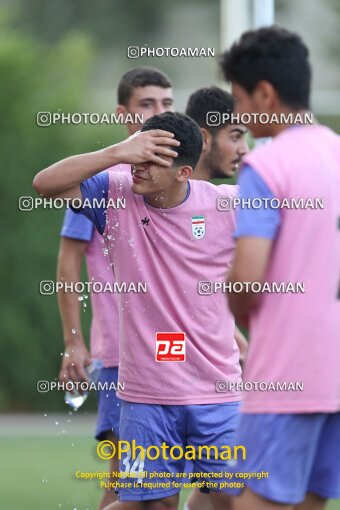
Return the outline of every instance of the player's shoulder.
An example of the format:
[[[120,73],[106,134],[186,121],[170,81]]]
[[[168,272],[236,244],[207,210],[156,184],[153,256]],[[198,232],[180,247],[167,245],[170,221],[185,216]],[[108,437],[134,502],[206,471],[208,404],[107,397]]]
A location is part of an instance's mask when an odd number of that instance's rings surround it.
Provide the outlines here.
[[[122,179],[127,180],[124,178],[131,178],[131,165],[127,164],[119,164],[108,168],[103,172],[107,172],[109,176],[110,181],[116,181]]]
[[[222,196],[220,195],[226,196],[231,198],[236,197],[239,193],[239,187],[240,186],[236,185],[221,184],[216,186],[218,192],[218,196]]]
[[[237,195],[239,188],[237,185],[221,184],[217,185],[207,181],[199,180],[192,180],[191,183],[194,187],[196,189],[206,196],[213,197],[218,197],[222,195],[224,196],[233,197]]]
[[[122,173],[130,175],[131,173],[131,165],[129,164],[125,164],[121,163],[108,168],[107,171],[109,172]]]
[[[108,168],[106,171],[108,175],[109,183],[109,189],[113,189],[115,188],[121,192],[130,190],[131,186],[132,177],[131,176],[131,166],[126,164],[121,164]]]

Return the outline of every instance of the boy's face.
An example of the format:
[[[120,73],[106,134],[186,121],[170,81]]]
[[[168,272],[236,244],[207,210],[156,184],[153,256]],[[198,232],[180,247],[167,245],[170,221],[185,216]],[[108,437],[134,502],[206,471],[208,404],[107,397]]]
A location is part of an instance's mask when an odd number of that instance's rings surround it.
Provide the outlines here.
[[[178,176],[182,175],[182,171],[183,167],[177,167],[173,166],[169,167],[160,166],[152,162],[147,162],[145,163],[132,165],[132,175],[133,179],[132,190],[134,193],[150,197],[166,195],[170,194],[182,180],[184,179]],[[174,158],[163,156],[161,157],[165,160],[173,163]]]
[[[133,115],[137,114],[143,116],[144,123],[153,116],[169,111],[174,111],[173,102],[174,104],[172,89],[170,88],[164,88],[157,86],[149,85],[151,86],[140,87],[134,88],[128,104],[126,107],[122,106],[120,107],[124,109],[123,113],[129,113]],[[130,123],[126,124],[128,130],[129,136],[140,130],[143,124],[139,123],[134,124]]]
[[[270,115],[274,112],[269,107],[268,97],[264,92],[261,81],[255,88],[254,91],[250,94],[241,86],[235,82],[232,82],[232,93],[235,99],[235,104],[234,113],[241,115],[245,113],[249,114],[256,113],[256,114],[265,113]],[[262,124],[258,122],[253,122],[252,117],[250,123],[246,126],[253,133],[254,138],[267,137],[272,136],[271,124]],[[258,115],[255,116],[257,119]]]
[[[211,170],[211,176],[214,178],[222,178],[234,176],[242,157],[249,151],[245,136],[247,129],[242,125],[230,125],[218,130],[216,134],[212,136],[211,147],[205,158],[205,163]]]

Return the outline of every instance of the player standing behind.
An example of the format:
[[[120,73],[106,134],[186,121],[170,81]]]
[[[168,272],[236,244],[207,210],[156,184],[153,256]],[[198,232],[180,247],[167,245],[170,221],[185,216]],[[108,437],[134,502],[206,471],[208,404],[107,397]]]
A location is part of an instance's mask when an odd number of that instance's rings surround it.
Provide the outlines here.
[[[220,123],[216,125],[209,125],[210,112],[218,113],[223,120],[223,113],[233,112],[235,101],[231,94],[214,86],[199,89],[190,95],[186,108],[185,113],[195,120],[201,131],[203,142],[202,153],[191,179],[207,180],[233,177],[243,157],[249,150],[245,138],[246,128],[241,125],[226,123]],[[208,510],[213,508],[209,495],[195,488],[187,500],[185,510]],[[237,327],[234,334],[240,350],[240,360],[243,361],[247,348],[247,342]]]
[[[118,335],[119,331],[118,318],[118,306],[115,293],[91,293],[92,312],[91,335],[91,356],[86,346],[81,327],[81,304],[76,293],[60,292],[58,298],[63,327],[65,351],[59,376],[61,381],[71,380],[76,381],[86,380],[84,369],[94,359],[100,359],[104,365],[99,378],[100,383],[104,383],[117,385],[118,375]],[[80,282],[82,261],[85,255],[89,281],[113,282],[113,274],[108,258],[102,253],[105,246],[102,238],[96,230],[93,223],[85,216],[67,209],[62,229],[58,265],[58,281],[69,282]],[[116,109],[117,114],[129,115],[132,120],[136,114],[143,116],[144,121],[156,114],[173,110],[173,98],[170,81],[167,76],[157,69],[146,67],[140,67],[128,71],[121,78],[118,85],[118,105]],[[99,440],[107,439],[115,443],[118,438],[118,432],[120,409],[120,400],[113,389],[109,391],[98,391],[98,413],[95,437]],[[107,489],[99,506],[100,510],[117,499],[116,493]],[[129,136],[140,129],[141,125],[130,122],[125,124]],[[118,471],[118,462],[114,457],[111,461],[110,471]],[[121,170],[130,172],[130,165],[120,165]]]
[[[244,125],[236,124],[231,124],[227,122],[212,126],[207,123],[209,120],[209,112],[218,112],[222,117],[223,113],[234,111],[235,101],[232,95],[218,87],[212,86],[212,87],[199,89],[190,96],[187,104],[185,113],[194,120],[199,125],[203,140],[202,151],[200,158],[191,177],[192,180],[207,180],[229,178],[234,176],[243,157],[249,150],[245,137],[247,130]],[[237,326],[235,329],[235,338],[240,351],[240,361],[243,362],[247,349],[247,341]]]
[[[223,121],[223,114],[233,112],[235,103],[234,99],[231,94],[217,87],[213,86],[212,87],[202,88],[193,93],[189,98],[185,113],[195,120],[200,127],[203,140],[203,145],[202,154],[193,175],[194,179],[210,180],[211,179],[220,179],[233,177],[243,156],[249,151],[245,137],[247,130],[243,125]],[[220,123],[214,123],[210,122],[211,117],[210,113],[219,114]]]
[[[323,208],[283,209],[265,208],[239,210],[236,231],[237,244],[235,260],[228,281],[267,282],[305,282],[305,293],[258,294],[244,293],[230,295],[230,305],[238,320],[250,321],[250,346],[243,377],[248,381],[289,382],[303,381],[303,391],[245,392],[243,408],[237,441],[247,447],[247,461],[236,469],[250,472],[269,471],[269,478],[247,481],[245,491],[234,501],[237,510],[287,510],[294,507],[303,510],[323,510],[328,498],[340,498],[340,195],[340,138],[330,128],[320,125],[289,125],[273,123],[264,125],[256,124],[249,126],[255,137],[274,137],[273,141],[252,151],[246,158],[239,176],[241,198],[261,197],[265,199],[323,198]],[[307,49],[298,35],[277,27],[271,27],[245,33],[224,56],[222,64],[226,79],[231,81],[237,113],[304,114],[309,108],[311,73]]]

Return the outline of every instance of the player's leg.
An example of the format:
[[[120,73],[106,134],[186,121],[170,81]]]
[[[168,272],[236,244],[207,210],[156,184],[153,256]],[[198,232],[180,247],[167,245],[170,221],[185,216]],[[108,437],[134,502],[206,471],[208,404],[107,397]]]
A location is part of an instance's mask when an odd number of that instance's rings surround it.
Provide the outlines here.
[[[118,490],[120,502],[143,502],[145,510],[177,510],[179,493],[182,485],[176,481],[176,474],[184,471],[185,459],[174,460],[169,453],[171,447],[184,445],[185,427],[183,417],[182,406],[133,403],[122,400],[120,424],[120,438],[122,446],[120,453],[119,470],[124,477],[120,478],[121,485]],[[162,444],[166,445],[166,452],[162,448]],[[121,482],[132,482],[129,484]]]
[[[177,493],[176,495],[161,499],[147,502],[140,502],[136,501],[132,502],[120,502],[118,501],[104,508],[104,510],[178,510],[179,496]]]
[[[112,503],[104,508],[103,510],[145,510],[145,505],[141,502],[136,501],[136,502],[132,501],[128,502],[121,502],[117,501],[113,503]]]
[[[178,494],[158,500],[149,501],[145,503],[145,510],[176,510],[178,509],[179,499],[179,492]]]
[[[232,504],[232,500],[231,496],[224,493],[216,493],[212,492],[210,496],[211,496],[211,500],[213,507],[214,510],[231,510],[233,509]]]
[[[210,494],[203,493],[196,487],[190,494],[184,506],[184,510],[214,510],[213,505]]]
[[[335,499],[340,498],[340,412],[325,415],[325,421],[321,432],[317,450],[313,464],[312,472],[311,472],[307,489],[307,496],[303,503],[296,506],[296,510],[323,510],[326,506],[328,499]]]
[[[233,499],[233,503],[232,510],[292,510],[294,507],[291,505],[287,505],[270,501],[258,495],[248,488],[246,488],[239,497]]]
[[[215,510],[231,510],[231,495],[234,493],[228,489],[225,485],[228,481],[224,473],[229,471],[228,466],[225,460],[221,458],[222,446],[228,445],[231,449],[235,443],[236,430],[239,416],[239,402],[230,402],[229,403],[198,405],[188,406],[187,419],[187,427],[189,432],[187,438],[187,443],[195,447],[196,452],[200,452],[200,455],[196,455],[194,463],[194,472],[214,473],[218,473],[218,478],[201,479],[197,477],[198,482],[205,482],[204,492],[208,490],[210,496],[212,505]],[[208,457],[208,450],[201,449],[202,446],[212,449]],[[214,448],[218,448],[218,460],[215,456]]]
[[[121,401],[116,395],[114,388],[117,384],[118,380],[118,367],[111,367],[109,368],[103,368],[100,373],[98,381],[103,389],[98,392],[98,407],[96,431],[96,439],[100,441],[105,440],[111,441],[117,446],[119,435],[119,431],[120,409]],[[117,492],[112,488],[106,488],[104,492],[102,499],[99,506],[99,510],[102,510],[110,504],[118,500]],[[111,472],[117,472],[119,468],[119,463],[116,455],[109,460],[110,466],[109,468]],[[113,482],[116,480],[112,477],[109,482]]]
[[[114,502],[118,500],[118,495],[114,488],[105,488],[103,496],[99,506],[99,510],[103,510],[109,505]],[[109,460],[109,469],[111,473],[119,471],[119,463],[117,454]],[[105,434],[105,440],[112,442],[115,446],[115,450],[117,453],[117,448],[118,440],[117,436],[111,431],[107,431]],[[111,482],[115,482],[118,478],[112,477],[108,480]]]
[[[326,507],[327,503],[327,499],[322,498],[315,494],[309,493],[306,497],[303,503],[300,504],[294,507],[295,510],[324,510]]]

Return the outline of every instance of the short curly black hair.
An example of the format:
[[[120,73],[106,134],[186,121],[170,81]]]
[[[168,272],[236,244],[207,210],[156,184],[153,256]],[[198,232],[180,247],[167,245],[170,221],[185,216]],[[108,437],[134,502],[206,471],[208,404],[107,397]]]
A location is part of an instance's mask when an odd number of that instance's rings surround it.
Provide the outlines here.
[[[179,154],[174,160],[173,165],[177,166],[189,165],[194,169],[200,157],[202,150],[202,137],[200,129],[196,122],[186,115],[176,112],[166,112],[159,115],[155,115],[146,121],[141,130],[142,131],[146,131],[158,129],[167,131],[173,133],[176,140],[180,141],[180,146],[173,149]]]
[[[157,86],[163,88],[171,88],[172,84],[167,75],[158,69],[144,66],[141,66],[130,70],[123,74],[118,85],[117,94],[118,104],[127,106],[135,88],[149,86]]]
[[[235,102],[233,96],[227,92],[215,86],[208,87],[202,88],[196,91],[190,96],[187,104],[185,113],[197,122],[199,126],[213,132],[215,132],[227,125],[226,123],[221,123],[216,126],[207,125],[207,114],[210,112],[217,112],[221,114],[233,112]]]
[[[230,50],[224,53],[220,63],[225,80],[237,83],[251,94],[260,80],[269,81],[277,91],[284,105],[294,108],[309,108],[309,101],[311,81],[311,68],[308,58],[309,52],[299,35],[277,26],[273,26],[245,32],[238,41],[233,44]]]

